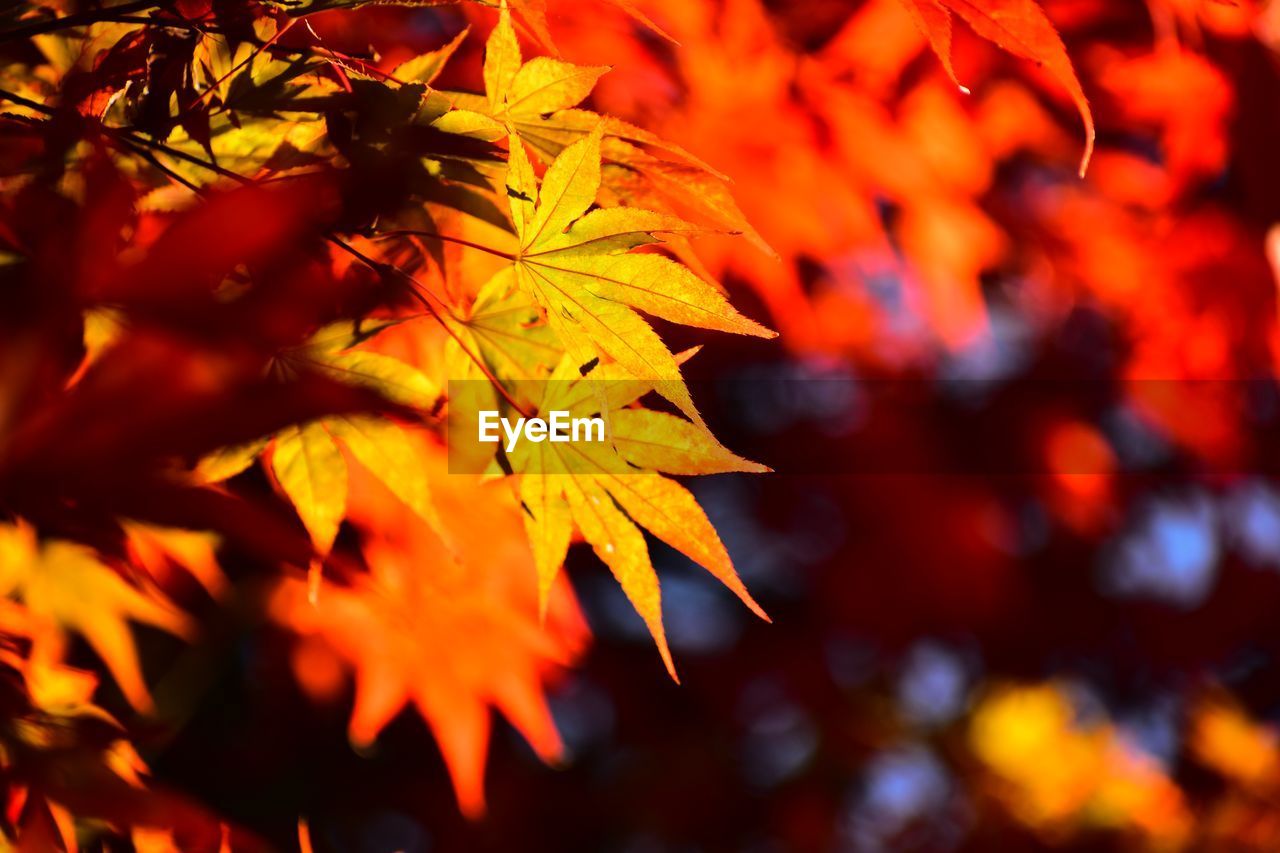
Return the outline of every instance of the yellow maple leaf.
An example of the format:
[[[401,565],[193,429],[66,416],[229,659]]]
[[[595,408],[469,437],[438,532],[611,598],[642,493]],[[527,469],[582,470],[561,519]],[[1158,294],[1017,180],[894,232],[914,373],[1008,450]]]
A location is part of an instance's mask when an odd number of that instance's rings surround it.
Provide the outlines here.
[[[302,425],[288,427],[276,435],[272,448],[270,467],[277,484],[293,505],[319,553],[324,556],[331,550],[346,508],[348,468],[341,452],[320,421]]]
[[[727,177],[681,147],[642,128],[612,116],[604,116],[579,107],[608,67],[576,66],[560,60],[536,57],[525,64],[506,5],[486,45],[484,71],[485,95],[457,92],[449,94],[455,108],[433,121],[437,129],[495,142],[513,131],[545,162],[551,162],[566,148],[603,124],[603,153],[605,168],[611,172],[600,200],[602,204],[646,207],[673,213],[687,212],[717,228],[742,234],[768,256],[776,255],[751,225],[733,199]]]
[[[536,57],[524,63],[506,2],[501,7],[499,19],[486,45],[483,77],[492,117],[501,121],[519,122],[534,119],[546,114],[576,106],[590,93],[599,77],[609,70],[607,66],[579,66],[554,58]]]
[[[419,55],[396,66],[391,73],[391,77],[402,83],[417,83],[431,84],[440,73],[470,32],[468,26],[441,48]]]
[[[721,292],[678,262],[660,254],[631,252],[636,247],[661,241],[658,235],[694,233],[699,228],[663,213],[625,208],[589,210],[595,202],[601,179],[600,143],[604,126],[598,125],[587,137],[569,146],[550,164],[540,187],[518,137],[512,136],[506,188],[518,244],[512,257],[516,285],[530,295],[545,312],[549,324],[579,368],[605,358],[618,363],[634,377],[652,381],[654,388],[696,422],[701,422],[673,354],[636,310],[679,324],[769,338],[775,333],[736,312]]]
[[[451,379],[484,378],[470,370],[460,347],[464,346],[482,358],[495,377],[511,384],[528,379],[546,378],[561,360],[564,350],[542,313],[528,294],[515,287],[515,269],[507,266],[481,288],[474,301],[458,319],[457,330],[463,341],[450,338],[446,344],[447,367]]]
[[[975,756],[1002,784],[995,790],[1017,818],[1030,826],[1059,833],[1076,821],[1087,825],[1130,828],[1144,834],[1154,848],[1176,849],[1184,844],[1190,823],[1183,794],[1154,758],[1137,748],[1108,720],[1083,718],[1068,692],[1056,684],[1022,686],[999,685],[982,698],[971,717],[968,740]]]
[[[333,416],[283,429],[275,435],[235,447],[223,449],[202,459],[194,476],[204,482],[215,482],[240,472],[265,453],[276,484],[293,505],[319,554],[326,555],[332,547],[347,506],[348,466],[342,448],[427,522],[439,526],[422,467],[407,432],[391,420],[378,416]],[[439,397],[439,387],[422,372],[395,358],[351,348],[387,327],[387,323],[363,329],[358,323],[339,322],[319,330],[301,348],[279,355],[273,368],[284,376],[300,370],[311,370],[348,384],[366,387],[399,404],[422,410],[431,409]]]
[[[698,563],[728,587],[761,618],[768,618],[745,588],[712,524],[687,488],[659,473],[704,474],[727,472],[763,472],[769,469],[733,454],[718,443],[705,428],[666,413],[628,407],[654,387],[650,382],[637,381],[617,365],[599,365],[582,378],[572,361],[564,359],[547,382],[539,413],[566,412],[570,417],[600,414],[610,423],[612,442],[525,443],[508,456],[512,469],[520,476],[520,496],[526,510],[525,523],[538,571],[540,600],[544,603],[564,561],[575,528],[612,572],[649,629],[671,676],[677,678],[662,622],[660,589],[641,527]]]

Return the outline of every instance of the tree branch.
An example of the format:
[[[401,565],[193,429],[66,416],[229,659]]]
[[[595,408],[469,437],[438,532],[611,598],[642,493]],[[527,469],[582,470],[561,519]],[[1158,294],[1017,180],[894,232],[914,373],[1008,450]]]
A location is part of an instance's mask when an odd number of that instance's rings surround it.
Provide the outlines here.
[[[0,33],[0,44],[5,44],[56,31],[90,25],[97,22],[109,20],[113,17],[170,5],[173,0],[135,0],[128,3],[75,13],[59,18],[53,18],[35,22]]]
[[[407,290],[444,329],[501,395],[515,410],[525,417],[529,416],[478,355],[472,351],[428,297],[429,291],[411,274],[395,265],[371,258],[348,243],[339,235],[329,232],[325,235],[328,241],[349,254],[368,268],[382,276],[395,275],[408,284]],[[152,152],[157,151],[175,157],[246,185],[254,184],[252,180],[222,167],[171,147],[133,131],[123,131],[103,126],[102,130],[120,146],[142,157],[154,165],[168,177],[203,195],[203,191],[158,161]],[[1,89],[0,98],[48,115],[55,115],[55,109]],[[415,233],[447,239],[512,260],[511,255],[460,239],[424,231],[420,232],[389,232],[389,236],[404,233]]]

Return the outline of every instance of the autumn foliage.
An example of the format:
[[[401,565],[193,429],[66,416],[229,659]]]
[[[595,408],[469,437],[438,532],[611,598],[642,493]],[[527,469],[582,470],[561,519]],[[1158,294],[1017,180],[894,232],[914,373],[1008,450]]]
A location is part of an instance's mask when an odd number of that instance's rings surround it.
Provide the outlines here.
[[[1268,721],[1279,695],[1272,624],[1280,601],[1280,493],[1272,489],[1280,220],[1280,6],[1248,0],[511,0],[444,5],[350,0],[43,0],[0,9],[0,849],[166,851],[427,849],[647,849],[1274,849],[1280,842],[1280,731]],[[562,411],[608,423],[606,444],[469,444],[484,411],[527,418]],[[896,409],[870,392],[880,383],[923,390],[924,406]],[[527,828],[543,814],[563,817],[563,835],[531,839]],[[621,744],[601,745],[615,707]],[[500,796],[486,797],[491,747]],[[546,766],[527,770],[519,740]],[[411,828],[378,822],[392,808]]]

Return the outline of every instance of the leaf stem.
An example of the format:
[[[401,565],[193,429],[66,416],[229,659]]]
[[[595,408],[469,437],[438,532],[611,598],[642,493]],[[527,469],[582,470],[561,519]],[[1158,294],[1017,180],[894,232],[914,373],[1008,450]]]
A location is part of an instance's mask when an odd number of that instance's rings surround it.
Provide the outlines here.
[[[411,286],[407,290],[445,330],[509,405],[524,417],[529,418],[531,414],[521,406],[477,354],[472,351],[428,298],[429,292],[409,273],[392,264],[377,261],[367,256],[336,235],[330,234],[327,239],[347,252],[371,269],[381,274],[393,273],[405,279]]]
[[[293,25],[297,19],[291,19],[272,36],[247,57],[234,66],[211,84],[188,105],[186,109],[192,109],[197,106],[242,68],[251,63],[264,52],[271,48]]]
[[[427,230],[405,229],[401,229],[378,233],[374,239],[387,238],[401,236],[421,236],[434,238],[474,249],[511,261],[516,261],[515,255],[463,239]]]

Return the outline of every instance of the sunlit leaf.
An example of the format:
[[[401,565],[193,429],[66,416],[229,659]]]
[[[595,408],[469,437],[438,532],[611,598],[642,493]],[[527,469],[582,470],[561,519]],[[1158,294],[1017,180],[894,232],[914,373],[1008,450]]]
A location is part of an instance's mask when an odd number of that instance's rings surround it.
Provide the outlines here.
[[[347,468],[341,452],[324,427],[318,421],[299,427],[291,427],[281,432],[274,440],[271,455],[271,469],[277,482],[295,508],[319,552],[324,554],[331,550],[346,508]]]
[[[950,60],[951,28],[950,12],[958,15],[968,23],[976,33],[1016,55],[1045,66],[1067,90],[1079,110],[1085,128],[1085,149],[1081,159],[1080,174],[1084,175],[1092,157],[1096,134],[1092,112],[1076,72],[1060,36],[1036,0],[904,0],[941,59],[950,77],[957,79]]]
[[[73,631],[83,636],[109,669],[128,701],[143,712],[152,710],[151,696],[143,678],[128,620],[153,626],[178,636],[190,636],[192,623],[155,588],[144,588],[130,584],[88,547],[65,541],[53,540],[37,544],[31,530],[4,524],[0,529],[0,576],[4,594],[18,598],[33,616],[38,644],[41,633]]]
[[[580,366],[602,356],[618,362],[635,377],[654,380],[654,387],[696,422],[699,417],[672,354],[634,308],[677,323],[765,337],[774,333],[738,314],[720,292],[674,261],[656,255],[627,253],[630,248],[653,241],[664,232],[692,231],[692,227],[671,218],[645,211],[617,210],[586,213],[595,201],[600,185],[600,143],[602,127],[564,150],[549,167],[540,187],[535,183],[519,140],[512,138],[507,190],[520,247],[514,259],[518,284],[543,308],[551,327]]]

